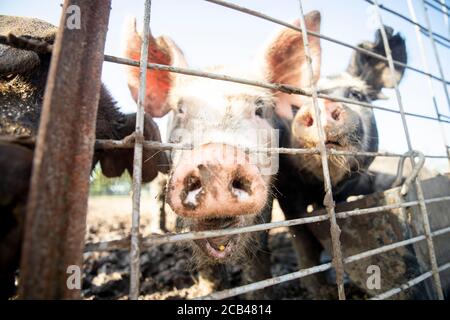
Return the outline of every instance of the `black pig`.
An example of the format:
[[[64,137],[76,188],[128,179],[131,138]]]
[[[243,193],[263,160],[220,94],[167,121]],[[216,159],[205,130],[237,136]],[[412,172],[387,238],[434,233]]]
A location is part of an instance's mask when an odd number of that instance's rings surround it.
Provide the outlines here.
[[[21,17],[0,16],[0,36],[6,40],[9,34],[30,40],[31,46],[24,48],[18,48],[5,44],[0,44],[0,136],[17,136],[35,138],[38,132],[43,98],[52,53],[42,49],[46,44],[52,45],[58,28],[41,20]],[[0,298],[5,298],[14,293],[14,277],[19,261],[22,230],[33,156],[33,147],[19,143],[3,142],[0,146],[0,235]],[[135,114],[122,114],[107,89],[102,84],[100,95],[96,125],[96,138],[121,140],[133,133],[135,129]],[[126,169],[131,175],[133,168],[133,149],[122,149],[118,150],[95,150],[92,162],[92,168],[99,162],[104,175],[108,177],[119,177]],[[149,182],[157,175],[158,171],[165,171],[167,164],[165,153],[144,149],[142,175],[143,182]],[[144,135],[146,140],[160,141],[160,132],[150,116],[145,115]],[[40,46],[33,46],[33,42],[43,44]]]
[[[299,218],[305,215],[307,206],[322,207],[325,195],[321,159],[318,154],[304,154],[300,155],[280,155],[280,171],[275,185],[279,192],[278,200],[287,219]],[[378,151],[378,134],[373,110],[354,104],[337,102],[325,99],[319,99],[318,103],[321,110],[321,121],[325,134],[325,144],[327,148],[346,151],[361,151],[374,152]],[[346,71],[338,75],[317,80],[318,91],[331,95],[369,103],[382,97],[381,89],[395,87],[387,62],[375,58],[359,52],[355,52]],[[395,178],[387,179],[387,175],[370,173],[368,169],[374,157],[353,156],[349,157],[333,155],[328,158],[330,174],[333,190],[333,197],[336,202],[345,201],[350,195],[365,195],[388,188]],[[282,106],[290,112],[284,113],[288,116],[278,120],[281,131],[281,145],[285,147],[310,148],[317,148],[319,143],[317,123],[311,98],[286,95]],[[290,228],[302,269],[318,265],[322,247],[305,224]],[[392,28],[386,28],[394,60],[406,63],[407,58],[405,40],[398,34],[394,34]],[[302,279],[307,287],[311,290],[314,297],[325,297],[319,288],[324,284],[323,274]],[[380,31],[377,31],[375,42],[364,42],[358,46],[386,56]],[[311,60],[320,62],[320,45],[317,40],[311,43],[313,56]],[[401,80],[405,68],[396,67],[395,74],[397,82]]]

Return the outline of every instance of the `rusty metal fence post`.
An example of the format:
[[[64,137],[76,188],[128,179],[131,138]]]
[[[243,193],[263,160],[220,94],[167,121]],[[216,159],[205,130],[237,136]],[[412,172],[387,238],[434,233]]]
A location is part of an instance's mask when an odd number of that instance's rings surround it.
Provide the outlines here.
[[[69,266],[78,266],[81,270],[85,231],[89,181],[95,137],[95,122],[99,98],[104,48],[110,10],[110,0],[93,1],[87,0],[66,0],[63,5],[61,18],[48,77],[35,153],[22,252],[19,297],[26,299],[80,299],[80,288],[69,289],[67,283]],[[79,19],[80,29],[76,24],[70,25],[67,19]]]

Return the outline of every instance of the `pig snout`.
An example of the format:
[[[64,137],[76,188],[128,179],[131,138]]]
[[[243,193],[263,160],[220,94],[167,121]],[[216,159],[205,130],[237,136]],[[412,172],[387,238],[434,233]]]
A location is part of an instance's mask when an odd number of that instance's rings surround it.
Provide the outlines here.
[[[345,132],[354,127],[352,118],[349,114],[349,111],[340,103],[327,100],[319,100],[320,114],[321,124],[324,130],[325,136],[325,142],[327,146],[332,145],[340,145],[343,136],[347,133]],[[302,107],[297,113],[294,119],[293,126],[293,134],[296,139],[300,141],[302,146],[309,147],[314,147],[319,143],[319,139],[317,127],[318,123],[313,105],[309,104]]]
[[[192,150],[183,152],[175,165],[168,185],[169,189],[168,202],[175,213],[181,216],[191,218],[217,218],[238,216],[259,213],[265,205],[267,200],[267,186],[257,166],[250,163],[248,155],[236,147],[223,144],[215,144],[211,143]]]

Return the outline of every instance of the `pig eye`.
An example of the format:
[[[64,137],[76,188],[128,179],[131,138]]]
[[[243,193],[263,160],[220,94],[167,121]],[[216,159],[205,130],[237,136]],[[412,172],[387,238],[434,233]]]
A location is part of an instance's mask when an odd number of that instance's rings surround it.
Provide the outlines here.
[[[256,107],[255,110],[255,115],[259,117],[263,117],[266,109],[266,106],[263,100],[261,99],[257,99],[255,102]]]
[[[291,108],[293,116],[294,116],[296,115],[300,108],[299,106],[295,105],[291,105]]]
[[[354,90],[349,90],[347,94],[347,96],[348,98],[360,101],[365,101],[367,100],[365,95],[361,92]]]
[[[259,117],[263,117],[264,111],[264,107],[257,107],[255,110],[255,115]]]
[[[180,114],[184,114],[185,112],[185,107],[183,102],[181,100],[177,105],[177,112]]]

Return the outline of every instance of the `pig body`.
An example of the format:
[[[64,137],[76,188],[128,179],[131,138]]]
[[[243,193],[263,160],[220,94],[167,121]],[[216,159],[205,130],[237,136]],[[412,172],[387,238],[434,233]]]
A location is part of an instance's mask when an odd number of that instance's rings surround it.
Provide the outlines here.
[[[276,185],[280,206],[288,220],[306,216],[307,208],[310,204],[315,208],[321,208],[325,197],[322,167],[320,155],[280,155],[280,169]],[[330,149],[349,151],[357,151],[378,152],[378,133],[375,118],[372,109],[349,103],[335,102],[319,98],[318,102],[321,113],[321,121],[325,134],[325,146]],[[329,95],[369,103],[381,97],[381,89],[393,87],[394,83],[390,75],[387,63],[357,52],[353,56],[348,69],[342,74],[321,79],[317,83],[318,90]],[[389,188],[394,181],[395,177],[376,172],[372,172],[368,169],[374,158],[356,155],[348,157],[333,155],[328,157],[328,161],[334,201],[341,202],[354,195],[365,195]],[[286,147],[317,148],[319,143],[317,128],[317,121],[311,98],[297,98],[290,101],[293,114],[290,120],[282,119],[278,121],[281,132],[281,145]],[[301,268],[308,268],[319,264],[322,247],[306,226],[293,226],[291,229]],[[335,297],[336,293],[335,287],[332,291],[327,290],[324,274],[319,274],[301,279],[314,298],[326,298]],[[388,36],[394,59],[406,63],[406,51],[404,39],[398,34],[394,35],[393,30],[387,26]],[[359,45],[385,56],[385,53],[380,33],[378,30],[375,42],[366,42]],[[400,81],[404,70],[396,67],[396,82]]]
[[[0,136],[7,136],[35,138],[38,132],[42,105],[46,81],[51,58],[51,53],[16,48],[5,44],[0,44]],[[10,296],[14,290],[14,274],[18,266],[28,187],[31,174],[33,147],[12,143],[0,143],[0,150],[0,199],[0,295],[4,298]],[[120,112],[108,90],[102,85],[100,93],[96,125],[96,139],[123,139],[134,132],[135,122],[135,114],[126,115]],[[41,20],[17,17],[0,16],[0,35],[5,36],[9,34],[53,44],[57,28]],[[133,149],[124,150],[95,150],[92,164],[92,169],[99,161],[103,172],[108,177],[120,176],[127,169],[132,175],[133,161]],[[152,161],[144,161],[142,174],[144,182],[149,182],[161,171],[166,171],[167,160],[165,154],[146,150],[143,157]],[[160,141],[159,129],[148,114],[145,118],[145,139]],[[68,123],[68,134],[79,134],[72,131]]]

